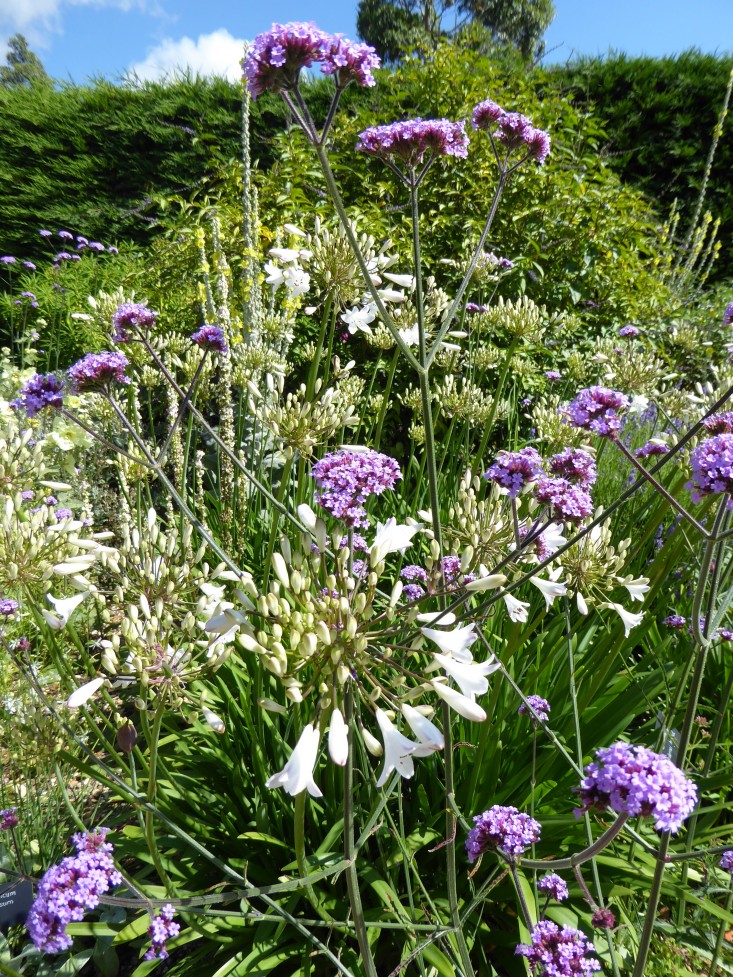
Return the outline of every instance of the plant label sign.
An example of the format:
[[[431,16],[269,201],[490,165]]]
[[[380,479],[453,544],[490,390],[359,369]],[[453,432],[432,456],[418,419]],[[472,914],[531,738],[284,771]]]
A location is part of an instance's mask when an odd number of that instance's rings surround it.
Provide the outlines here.
[[[18,881],[0,888],[0,931],[6,930],[11,926],[24,923],[33,901],[33,891],[32,884],[28,881]]]

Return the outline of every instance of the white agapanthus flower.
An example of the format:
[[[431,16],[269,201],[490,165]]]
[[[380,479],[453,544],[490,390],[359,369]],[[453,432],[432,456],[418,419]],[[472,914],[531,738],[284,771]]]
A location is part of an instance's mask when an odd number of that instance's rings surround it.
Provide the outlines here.
[[[384,767],[377,781],[377,787],[383,786],[393,771],[398,772],[403,778],[410,779],[414,773],[413,755],[420,749],[420,744],[411,741],[400,732],[389,719],[380,707],[375,710],[375,717],[383,737],[384,761]]]
[[[438,646],[443,654],[449,655],[457,661],[466,662],[472,661],[472,655],[469,650],[478,637],[474,629],[475,624],[471,623],[462,627],[458,627],[450,631],[441,631],[428,627],[422,627],[420,632]]]
[[[614,602],[608,602],[601,605],[617,612],[623,623],[625,631],[625,636],[628,637],[631,630],[640,624],[644,616],[643,612],[633,613],[624,608],[622,605]]]
[[[411,526],[397,523],[395,517],[390,517],[385,524],[378,523],[376,533],[370,549],[370,558],[373,565],[379,563],[389,554],[397,552],[403,553],[411,545],[413,537],[420,530],[420,526]]]
[[[528,618],[528,613],[529,603],[518,600],[511,594],[503,594],[503,599],[505,603],[510,620],[516,623],[525,623]]]
[[[501,666],[492,659],[482,663],[473,661],[465,662],[443,654],[435,653],[433,658],[443,668],[446,673],[459,687],[464,696],[475,699],[475,695],[484,695],[488,690],[488,676],[497,670]]]
[[[105,681],[104,677],[98,677],[83,685],[76,689],[68,698],[66,702],[67,707],[71,709],[79,708],[88,702],[97,691],[101,688]]]
[[[343,313],[341,317],[343,322],[348,326],[348,332],[353,335],[359,330],[370,335],[372,331],[370,325],[376,318],[376,307],[372,301],[363,306],[355,306],[347,312]]]
[[[57,598],[50,594],[46,595],[49,602],[54,604],[55,614],[45,609],[41,609],[42,615],[50,627],[55,630],[59,630],[67,624],[73,612],[84,600],[88,596],[88,592],[86,591],[67,598]]]
[[[313,779],[313,774],[318,752],[319,734],[312,724],[308,724],[303,730],[299,739],[288,761],[280,772],[275,774],[267,780],[266,786],[270,788],[281,787],[291,796],[295,796],[306,789],[310,795],[317,798],[321,797],[322,793]]]
[[[328,749],[331,760],[337,765],[342,766],[346,764],[348,756],[348,729],[342,714],[338,708],[334,708],[331,714],[328,738]]]
[[[650,590],[649,583],[649,579],[645,577],[635,578],[637,579],[627,578],[623,579],[619,578],[620,585],[626,588],[632,600],[634,600],[642,602],[646,593]]]
[[[485,721],[487,717],[485,710],[471,697],[466,696],[438,679],[434,679],[431,683],[431,687],[449,706],[454,712],[471,721],[480,722]]]
[[[548,579],[543,579],[534,575],[528,579],[542,594],[545,600],[547,611],[551,607],[557,597],[564,596],[567,594],[567,587],[565,582],[559,581],[559,577],[562,575],[563,571],[562,567],[558,567],[548,573]]]
[[[415,751],[414,756],[425,756],[444,748],[444,737],[441,731],[423,714],[406,702],[402,707],[402,713],[409,726],[422,745]]]

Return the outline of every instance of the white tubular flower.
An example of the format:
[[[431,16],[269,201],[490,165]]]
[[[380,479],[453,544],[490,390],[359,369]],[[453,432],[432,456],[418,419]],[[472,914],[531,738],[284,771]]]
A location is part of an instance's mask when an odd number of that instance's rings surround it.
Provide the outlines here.
[[[631,630],[640,624],[644,616],[643,612],[635,614],[627,610],[620,604],[612,602],[608,602],[600,606],[611,608],[616,611],[620,617],[623,623],[625,631],[625,636],[628,637]]]
[[[67,624],[73,612],[87,596],[87,592],[83,592],[68,598],[55,598],[52,594],[47,594],[47,599],[54,605],[55,613],[51,613],[45,609],[41,610],[42,615],[51,628],[55,630],[59,630]]]
[[[269,788],[281,787],[291,796],[295,796],[306,789],[312,797],[320,798],[323,794],[313,780],[313,771],[316,763],[319,740],[319,732],[309,723],[303,730],[299,739],[288,761],[282,770],[268,779],[265,785]]]
[[[582,594],[578,591],[576,595],[576,601],[579,612],[583,615],[587,615],[589,612],[588,606]]]
[[[455,712],[465,718],[477,722],[486,721],[487,715],[481,706],[476,703],[474,699],[463,695],[457,690],[438,680],[433,680],[430,684],[432,688],[449,706]]]
[[[528,613],[529,603],[521,601],[515,598],[510,594],[504,594],[503,599],[505,603],[510,620],[516,623],[525,623],[528,618]]]
[[[416,346],[419,342],[419,327],[415,325],[413,326],[398,330],[400,337],[407,346]]]
[[[265,283],[267,284],[274,285],[276,289],[285,282],[284,270],[278,266],[273,262],[267,262],[264,266],[264,270],[266,274]]]
[[[474,630],[474,624],[471,623],[463,627],[458,627],[451,631],[440,631],[427,627],[421,627],[421,632],[438,646],[443,653],[451,656],[454,660],[467,663],[472,661],[472,655],[469,649],[478,637]]]
[[[348,729],[346,725],[342,714],[338,708],[334,708],[332,712],[329,726],[328,743],[329,754],[332,761],[339,766],[345,766],[348,756]]]
[[[68,708],[73,709],[79,708],[83,705],[101,688],[105,681],[105,678],[101,677],[93,680],[81,686],[72,693],[67,700],[66,704]]]
[[[454,625],[457,619],[454,613],[447,611],[431,611],[419,613],[417,616],[418,621],[430,624],[434,623],[442,627],[446,627]]]
[[[341,316],[343,322],[347,325],[349,333],[353,335],[359,330],[369,334],[373,333],[369,325],[376,317],[376,306],[371,302],[364,307],[356,306]]]
[[[290,248],[280,248],[276,247],[269,249],[269,254],[285,263],[290,263],[295,262],[298,258],[300,253],[299,250]]]
[[[554,570],[549,572],[549,579],[542,579],[536,576],[530,577],[530,581],[542,594],[546,603],[546,610],[550,608],[557,597],[567,595],[567,584],[558,580],[563,571],[560,566]]]
[[[226,727],[224,721],[206,706],[202,706],[202,714],[207,724],[218,734],[224,734]]]
[[[414,752],[414,756],[425,756],[444,748],[444,737],[438,727],[413,707],[405,703],[402,707],[402,713],[409,726],[422,745]]]
[[[405,549],[409,547],[415,534],[419,531],[420,527],[397,524],[396,519],[392,517],[384,524],[378,523],[375,537],[370,550],[370,560],[373,566],[380,562],[389,554],[395,552],[404,553]]]
[[[552,522],[548,525],[541,535],[541,539],[544,546],[548,551],[549,554],[552,554],[565,545],[567,541],[563,534],[564,527],[560,524]]]
[[[316,529],[317,517],[311,507],[307,504],[303,503],[297,507],[297,513],[299,518],[305,527],[311,532]]]
[[[481,592],[492,589],[496,589],[502,586],[507,580],[506,576],[502,574],[487,574],[469,582],[464,585],[464,589],[471,592]]]
[[[649,583],[649,579],[644,577],[634,579],[628,578],[624,579],[618,578],[619,584],[626,588],[632,600],[636,600],[642,602],[646,593],[650,590]]]
[[[474,700],[475,696],[485,694],[488,690],[488,681],[487,676],[497,670],[501,666],[491,659],[483,663],[458,661],[454,658],[437,653],[433,657],[459,687],[463,695]]]
[[[258,699],[258,705],[267,711],[285,715],[288,711],[286,707],[267,697]]]
[[[414,775],[414,766],[412,755],[421,747],[399,732],[381,709],[377,708],[375,714],[376,719],[382,733],[384,744],[384,766],[377,783],[378,788],[383,786],[394,769],[404,778],[409,779]]]
[[[379,741],[369,730],[362,726],[360,730],[366,748],[371,755],[375,757],[380,757],[383,753],[382,745]]]
[[[387,272],[383,272],[384,277],[401,288],[411,289],[414,282],[413,276],[408,274],[395,274]]]
[[[387,302],[400,303],[406,301],[407,296],[402,292],[389,288],[385,288],[378,291],[380,298]]]

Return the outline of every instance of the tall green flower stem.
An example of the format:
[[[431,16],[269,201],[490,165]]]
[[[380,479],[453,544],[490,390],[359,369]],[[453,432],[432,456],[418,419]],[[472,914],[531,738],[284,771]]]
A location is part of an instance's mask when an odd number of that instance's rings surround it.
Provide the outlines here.
[[[510,364],[519,341],[515,336],[506,351],[499,376],[494,390],[492,394],[492,402],[490,414],[483,428],[481,440],[475,456],[477,466],[481,467],[483,454],[494,426],[501,398],[509,371]]]
[[[384,422],[388,408],[391,391],[400,351],[399,348],[395,348],[389,367],[384,391],[382,397],[374,440],[374,449],[379,450]]]
[[[719,925],[708,974],[713,975],[717,973],[717,964],[728,924],[726,920],[721,920]],[[730,913],[733,906],[733,878],[731,881],[731,887],[729,891],[725,906],[726,913]]]
[[[366,977],[378,977],[365,925],[356,861],[353,796],[353,732],[354,728],[353,713],[353,693],[347,685],[344,695],[345,722],[348,736],[348,747],[347,760],[344,769],[344,856],[346,863],[345,870],[349,900],[359,948]]]
[[[715,519],[712,532],[707,538],[701,563],[700,576],[694,597],[692,614],[693,632],[697,648],[693,675],[675,759],[678,766],[683,766],[687,754],[702,684],[710,641],[708,636],[715,595],[715,586],[711,588],[708,603],[708,614],[703,635],[700,625],[700,617],[703,599],[708,583],[708,576],[716,548],[716,537],[724,522],[728,498],[726,494],[721,500]],[[649,896],[648,906],[632,977],[643,977],[650,948],[661,892],[663,876],[672,832],[667,831],[662,834]]]

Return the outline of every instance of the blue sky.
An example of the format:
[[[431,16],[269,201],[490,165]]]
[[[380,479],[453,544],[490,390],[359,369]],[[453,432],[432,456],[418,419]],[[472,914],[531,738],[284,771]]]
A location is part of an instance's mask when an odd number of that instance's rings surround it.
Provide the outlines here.
[[[24,33],[52,76],[82,82],[95,75],[116,79],[132,68],[144,77],[152,77],[175,67],[187,65],[200,72],[236,75],[242,41],[268,28],[273,21],[313,20],[323,29],[355,36],[356,0],[275,0],[270,4],[255,0],[49,0],[0,0],[0,53],[8,37],[17,32]],[[733,52],[733,0],[626,0],[555,0],[557,15],[546,37],[551,60],[563,62],[573,54],[603,54],[611,48],[634,54],[665,55],[696,47],[708,52]]]

